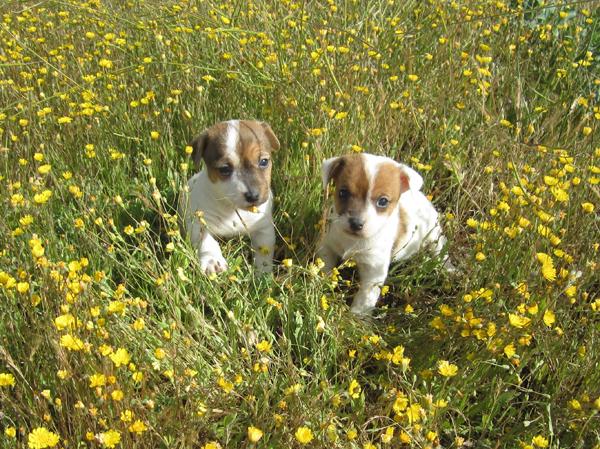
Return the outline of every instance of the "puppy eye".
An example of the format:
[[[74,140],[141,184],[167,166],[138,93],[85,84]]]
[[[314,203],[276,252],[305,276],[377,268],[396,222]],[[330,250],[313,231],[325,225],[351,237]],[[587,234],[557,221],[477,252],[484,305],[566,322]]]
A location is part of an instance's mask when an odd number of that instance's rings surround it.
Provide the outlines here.
[[[261,168],[265,168],[267,167],[269,163],[269,159],[264,158],[260,160],[258,166]]]
[[[343,200],[348,199],[350,196],[350,192],[346,189],[340,189],[338,193],[339,198]]]
[[[229,165],[225,165],[217,168],[220,174],[224,176],[228,176],[231,175],[233,170],[231,166]]]
[[[376,203],[377,207],[382,208],[386,208],[389,204],[389,199],[385,197],[380,197],[377,201]]]

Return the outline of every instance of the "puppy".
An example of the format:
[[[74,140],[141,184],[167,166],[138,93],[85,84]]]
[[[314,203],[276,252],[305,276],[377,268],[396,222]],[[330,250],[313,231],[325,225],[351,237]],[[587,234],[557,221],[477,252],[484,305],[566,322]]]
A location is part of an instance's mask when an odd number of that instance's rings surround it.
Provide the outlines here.
[[[192,157],[197,171],[203,159],[205,167],[189,179],[186,194],[182,195],[179,207],[190,240],[196,251],[202,271],[209,275],[225,271],[228,267],[215,236],[225,238],[243,234],[250,235],[256,271],[263,273],[271,272],[275,238],[272,216],[272,194],[270,188],[272,164],[270,155],[280,147],[280,143],[268,124],[259,121],[231,120],[213,125],[192,141]]]
[[[390,262],[408,259],[424,246],[430,245],[436,255],[442,250],[445,240],[438,222],[438,214],[431,203],[420,190],[423,183],[422,177],[414,170],[389,158],[365,153],[332,158],[324,161],[322,167],[323,183],[325,190],[332,179],[335,185],[335,202],[330,219],[330,225],[321,243],[319,253],[327,270],[331,270],[337,265],[338,259],[354,259],[359,270],[360,286],[351,306],[351,312],[362,314],[371,311],[375,306],[380,294],[380,286],[385,282]]]

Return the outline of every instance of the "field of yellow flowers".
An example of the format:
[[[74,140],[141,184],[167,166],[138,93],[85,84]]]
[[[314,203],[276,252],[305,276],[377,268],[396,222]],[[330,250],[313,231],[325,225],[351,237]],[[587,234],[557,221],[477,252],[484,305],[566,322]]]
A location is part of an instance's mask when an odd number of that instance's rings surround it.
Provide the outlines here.
[[[0,15],[0,448],[431,448],[600,448],[600,221],[600,28],[600,13],[595,1],[252,0],[3,0]],[[385,154],[411,165],[425,176],[425,190],[442,214],[450,256],[460,271],[451,277],[426,255],[392,267],[380,306],[373,319],[358,319],[347,310],[357,280],[351,266],[332,278],[321,272],[313,253],[321,228],[322,192],[319,165],[324,158],[352,151]],[[273,161],[278,268],[273,279],[253,276],[248,242],[241,239],[222,244],[231,269],[212,280],[201,274],[191,246],[180,235],[173,205],[192,169],[186,143],[210,124],[229,118],[258,118],[269,122],[283,144]]]

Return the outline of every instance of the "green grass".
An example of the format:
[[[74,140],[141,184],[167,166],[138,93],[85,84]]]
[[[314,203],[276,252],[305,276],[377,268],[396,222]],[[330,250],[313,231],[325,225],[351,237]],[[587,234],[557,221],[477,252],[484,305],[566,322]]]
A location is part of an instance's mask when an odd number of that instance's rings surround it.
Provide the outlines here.
[[[298,2],[50,0],[39,2],[8,0],[0,6],[0,375],[0,422],[0,448],[35,447],[31,434],[39,426],[60,436],[58,447],[111,447],[111,431],[119,432],[118,448],[301,447],[295,432],[304,425],[314,436],[308,447],[361,448],[372,447],[600,447],[598,248],[600,83],[598,11],[593,2],[483,2],[358,1]],[[424,189],[443,216],[449,254],[460,273],[449,277],[426,253],[391,267],[387,292],[373,318],[361,319],[350,314],[347,305],[356,289],[357,274],[350,267],[334,280],[313,265],[324,204],[319,165],[324,158],[360,150],[390,156],[419,170],[425,178]],[[273,183],[278,261],[292,259],[291,268],[278,264],[274,278],[254,277],[248,240],[238,238],[221,244],[231,269],[213,280],[201,275],[191,247],[179,234],[174,209],[178,193],[193,170],[184,146],[207,126],[231,118],[254,118],[269,122],[283,146],[274,157]],[[457,367],[456,376],[443,376],[438,367],[444,359]],[[253,444],[247,435],[249,425],[262,429],[263,437]],[[126,349],[130,362],[118,367],[117,349]],[[36,204],[34,196],[45,190],[53,192],[46,203]]]

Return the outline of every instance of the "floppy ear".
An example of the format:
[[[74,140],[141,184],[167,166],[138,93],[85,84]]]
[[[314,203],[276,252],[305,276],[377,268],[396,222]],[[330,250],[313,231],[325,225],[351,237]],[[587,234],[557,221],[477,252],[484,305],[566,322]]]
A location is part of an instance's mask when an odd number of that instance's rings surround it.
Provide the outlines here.
[[[322,176],[323,188],[326,189],[331,179],[336,176],[340,169],[343,167],[344,163],[343,157],[335,157],[324,160],[322,164]]]
[[[419,191],[423,184],[423,179],[420,174],[413,169],[403,164],[398,164],[401,170],[401,193],[409,189]]]
[[[261,125],[273,151],[277,151],[280,147],[280,143],[278,139],[275,135],[269,124],[265,122],[261,122]]]
[[[201,134],[193,139],[190,145],[193,149],[192,154],[192,159],[196,170],[200,169],[200,162],[204,155],[205,150],[209,139],[208,135],[208,131],[205,131]]]

